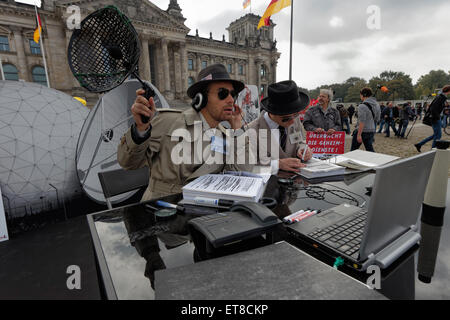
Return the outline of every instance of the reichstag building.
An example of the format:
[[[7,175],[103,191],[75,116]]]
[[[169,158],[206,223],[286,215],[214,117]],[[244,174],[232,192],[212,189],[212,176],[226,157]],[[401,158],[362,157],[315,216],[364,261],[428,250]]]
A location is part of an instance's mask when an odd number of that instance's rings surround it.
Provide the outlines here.
[[[209,38],[200,37],[197,29],[194,35],[188,35],[190,29],[185,25],[182,10],[176,0],[171,0],[166,11],[149,1],[143,0],[43,0],[39,11],[43,28],[43,39],[50,83],[51,87],[73,96],[85,97],[91,107],[97,101],[98,95],[90,93],[80,87],[70,71],[67,59],[67,49],[72,32],[67,26],[67,19],[72,13],[67,11],[68,6],[75,5],[79,7],[82,19],[94,11],[109,5],[115,5],[130,18],[139,35],[142,49],[139,65],[139,73],[142,78],[151,81],[175,106],[189,101],[186,95],[187,87],[196,80],[197,73],[206,66],[215,63],[221,63],[225,65],[232,77],[249,84],[257,85],[262,94],[266,94],[268,84],[276,81],[276,68],[280,54],[277,50],[273,35],[274,25],[256,30],[260,16],[247,14],[232,22],[226,29],[228,33],[228,42],[225,35],[219,35],[217,40],[211,33]],[[36,28],[36,19],[34,6],[17,3],[12,0],[0,0],[0,54],[6,79],[38,82],[45,85],[47,81],[40,47],[33,40],[33,35]]]

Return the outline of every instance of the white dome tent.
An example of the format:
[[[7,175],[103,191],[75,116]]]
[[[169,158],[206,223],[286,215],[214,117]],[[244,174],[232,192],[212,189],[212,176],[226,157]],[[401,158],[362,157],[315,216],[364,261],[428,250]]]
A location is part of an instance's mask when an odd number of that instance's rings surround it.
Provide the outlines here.
[[[24,215],[59,208],[65,201],[81,191],[75,168],[76,145],[84,122],[90,111],[80,103],[65,93],[34,83],[13,81],[0,81],[0,185],[4,200],[5,209],[11,218],[20,217]]]

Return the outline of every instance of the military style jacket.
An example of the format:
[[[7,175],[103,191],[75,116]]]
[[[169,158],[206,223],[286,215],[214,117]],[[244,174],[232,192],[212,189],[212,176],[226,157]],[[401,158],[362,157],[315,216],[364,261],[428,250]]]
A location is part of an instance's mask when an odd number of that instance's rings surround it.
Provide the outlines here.
[[[329,129],[333,129],[337,131],[342,131],[341,118],[338,110],[330,106],[325,113],[320,105],[315,105],[317,106],[310,107],[305,114],[303,123],[305,130],[309,131],[313,131],[318,128],[321,128],[328,132]]]
[[[196,178],[206,174],[219,173],[223,171],[251,171],[253,166],[249,164],[238,164],[236,158],[237,154],[248,154],[248,148],[239,151],[237,144],[233,145],[234,149],[229,151],[227,157],[222,150],[217,151],[222,142],[217,143],[222,137],[224,141],[235,141],[236,137],[228,137],[224,134],[231,131],[212,129],[204,132],[200,114],[193,109],[189,109],[183,112],[171,109],[159,109],[159,114],[152,119],[150,135],[142,144],[136,144],[132,136],[132,127],[122,138],[118,148],[117,156],[119,164],[126,170],[137,169],[148,165],[150,172],[150,178],[148,187],[143,196],[142,201],[153,199],[181,192],[181,188],[189,182]],[[215,147],[211,150],[213,135],[215,139]],[[234,157],[233,161],[225,158]]]

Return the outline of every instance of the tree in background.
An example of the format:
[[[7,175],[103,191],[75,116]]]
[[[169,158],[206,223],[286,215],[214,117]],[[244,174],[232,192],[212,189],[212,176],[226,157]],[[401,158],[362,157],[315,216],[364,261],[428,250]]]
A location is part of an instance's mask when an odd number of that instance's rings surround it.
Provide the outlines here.
[[[372,77],[368,83],[365,79],[357,77],[351,77],[342,83],[336,83],[329,85],[323,85],[311,90],[299,88],[308,94],[312,100],[317,98],[321,88],[331,88],[335,91],[334,100],[340,100],[344,102],[356,102],[360,101],[359,91],[365,86],[369,86],[376,94],[377,101],[402,100],[410,100],[421,99],[435,92],[436,89],[441,88],[446,84],[450,83],[450,70],[447,74],[444,70],[432,70],[427,74],[421,76],[415,86],[413,86],[411,77],[403,72],[397,72],[388,70],[383,72],[378,76]],[[376,89],[378,85],[385,86],[388,88],[389,92],[386,93]]]
[[[414,99],[415,95],[414,88],[412,82],[412,78],[408,75],[403,72],[385,71],[380,74],[379,77],[372,78],[369,83],[371,88],[375,91],[378,84],[386,86],[389,90],[388,96],[379,90],[377,94],[377,98],[379,101],[390,100],[405,100]]]
[[[420,77],[417,82],[414,88],[415,94],[415,99],[420,99],[434,93],[436,89],[442,88],[446,84],[450,83],[450,70],[447,74],[444,70],[432,70],[427,74]]]
[[[352,85],[348,88],[347,93],[344,99],[344,102],[356,102],[360,101],[360,91],[362,88],[367,86],[367,81],[361,78],[356,78],[354,77],[347,80]]]

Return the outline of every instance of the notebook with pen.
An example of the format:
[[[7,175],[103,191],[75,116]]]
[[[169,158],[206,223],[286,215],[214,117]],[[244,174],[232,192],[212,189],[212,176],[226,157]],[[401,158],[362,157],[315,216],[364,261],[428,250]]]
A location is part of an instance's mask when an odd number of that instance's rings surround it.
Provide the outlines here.
[[[367,210],[348,204],[343,204],[331,208],[292,225],[286,227],[290,235],[334,256],[343,258],[346,264],[358,270],[364,270],[371,265],[378,265],[382,268],[386,268],[407,251],[419,242],[421,238],[417,230],[417,223],[429,176],[434,159],[435,151],[431,151],[407,159],[403,159],[377,168],[370,201]]]

